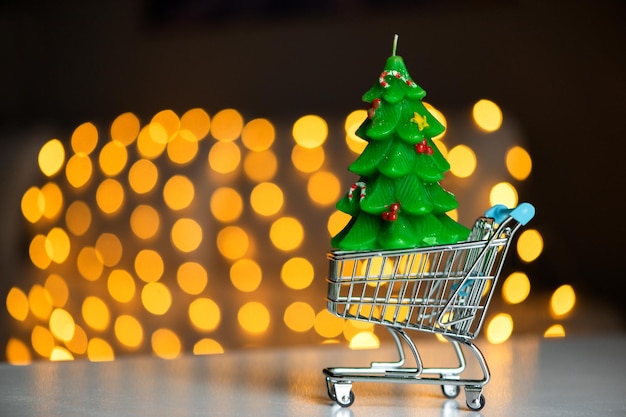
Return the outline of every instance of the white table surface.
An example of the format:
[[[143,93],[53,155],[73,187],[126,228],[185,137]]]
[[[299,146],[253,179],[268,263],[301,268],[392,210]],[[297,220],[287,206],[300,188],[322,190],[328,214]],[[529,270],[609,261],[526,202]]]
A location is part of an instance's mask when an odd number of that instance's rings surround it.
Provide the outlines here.
[[[328,398],[322,368],[330,366],[366,366],[372,361],[392,359],[394,351],[384,347],[378,350],[352,351],[343,345],[231,351],[221,355],[203,356],[184,356],[171,361],[150,357],[125,357],[112,362],[95,363],[79,361],[61,363],[37,362],[27,366],[0,365],[0,417],[55,416],[148,416],[152,417],[199,416],[313,416],[336,417],[369,416],[432,416],[445,417],[468,416],[604,416],[626,416],[626,334],[595,335],[550,339],[521,335],[501,345],[490,345],[484,340],[475,341],[483,352],[491,369],[492,379],[485,388],[486,406],[479,413],[466,409],[464,394],[453,400],[443,397],[439,386],[379,383],[354,383],[355,402],[350,408],[341,408]],[[416,339],[426,367],[428,358],[446,358],[449,347],[427,334]]]

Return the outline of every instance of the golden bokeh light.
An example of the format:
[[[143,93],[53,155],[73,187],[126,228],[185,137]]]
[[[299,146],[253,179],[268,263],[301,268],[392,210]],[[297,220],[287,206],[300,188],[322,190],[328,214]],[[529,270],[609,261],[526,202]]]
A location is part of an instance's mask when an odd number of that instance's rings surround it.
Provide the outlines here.
[[[190,206],[194,199],[195,195],[195,189],[193,184],[189,178],[183,175],[173,175],[166,183],[163,189],[163,197],[166,204],[171,210],[183,210]]]
[[[255,260],[244,258],[243,259],[239,259],[232,264],[230,268],[229,274],[231,282],[236,289],[243,292],[253,292],[258,288],[262,280],[262,270],[259,264]]]
[[[378,338],[373,332],[369,331],[361,331],[355,335],[350,339],[349,346],[350,349],[355,350],[378,349],[380,345],[380,342]]]
[[[242,329],[247,332],[253,334],[260,334],[266,332],[270,324],[270,313],[266,306],[259,302],[251,301],[243,305],[238,311],[238,322]]]
[[[307,192],[310,198],[313,202],[322,206],[328,206],[336,204],[341,192],[341,185],[336,175],[328,171],[318,171],[311,175],[307,183]]]
[[[125,168],[128,158],[127,148],[121,142],[115,141],[110,141],[104,145],[100,152],[98,161],[101,171],[107,176],[116,176]]]
[[[134,297],[136,290],[135,282],[132,275],[127,271],[123,269],[114,269],[109,274],[107,281],[107,288],[109,293],[113,299],[119,302],[124,303],[130,302]]]
[[[424,102],[423,103],[425,107],[434,118],[438,121],[447,129],[448,124],[445,115],[439,110],[430,104],[431,103]],[[442,142],[438,139],[442,139],[445,134],[447,130],[445,130],[440,134],[431,138],[436,141],[435,144],[439,144]]]
[[[244,120],[242,116],[237,110],[231,109],[224,109],[214,115],[210,131],[212,136],[219,141],[231,142],[237,139],[242,133]]]
[[[544,333],[544,338],[561,338],[566,336],[565,330],[562,324],[554,324],[549,327]]]
[[[157,251],[150,249],[141,249],[135,257],[134,264],[135,271],[138,277],[145,282],[150,283],[160,280],[164,272],[164,262],[161,256]]]
[[[98,144],[98,132],[96,126],[90,122],[85,122],[77,127],[72,134],[70,142],[73,152],[77,155],[87,155],[91,154]]]
[[[53,182],[49,182],[42,187],[41,190],[44,199],[44,203],[43,216],[48,219],[54,219],[60,214],[63,207],[64,201],[63,193],[60,188],[57,184]]]
[[[342,334],[344,327],[344,320],[330,313],[328,310],[324,309],[317,313],[315,318],[314,327],[316,333],[323,337],[328,338],[334,338]]]
[[[45,279],[44,287],[50,296],[52,300],[52,305],[55,307],[64,307],[68,301],[69,295],[69,290],[68,285],[64,279],[59,274],[52,273]]]
[[[516,188],[511,184],[507,182],[501,182],[494,185],[491,189],[489,199],[491,206],[502,204],[508,207],[512,208],[517,206],[518,202],[518,194]]]
[[[61,170],[65,161],[65,150],[61,141],[57,139],[51,139],[42,146],[38,155],[38,162],[41,172],[48,177],[52,177]]]
[[[144,335],[143,327],[139,321],[134,317],[127,314],[123,314],[116,318],[114,325],[114,332],[117,339],[125,348],[135,349],[139,348],[143,341]]]
[[[558,318],[564,317],[570,313],[573,309],[575,305],[576,301],[576,295],[574,290],[572,286],[568,284],[564,284],[555,290],[551,297],[550,302],[550,311],[553,317]]]
[[[307,302],[297,301],[290,304],[285,310],[283,316],[283,320],[286,326],[291,330],[295,332],[305,332],[309,330],[314,326],[315,320],[315,311]]]
[[[31,241],[29,248],[29,256],[31,261],[34,265],[40,269],[44,270],[51,264],[51,260],[46,251],[45,246],[45,241],[46,239],[44,235],[38,234]]]
[[[278,167],[278,161],[274,152],[270,150],[255,152],[250,152],[244,157],[243,168],[246,175],[250,180],[257,182],[262,182],[271,180],[276,174]]]
[[[174,247],[182,252],[187,253],[195,251],[200,245],[202,243],[203,235],[202,227],[194,219],[186,218],[179,218],[174,224],[171,230],[171,240]]]
[[[289,288],[297,290],[301,290],[309,287],[313,280],[315,275],[313,266],[307,259],[300,257],[294,257],[287,260],[283,265],[281,269],[281,281]]]
[[[165,109],[154,115],[149,124],[150,134],[156,142],[163,143],[168,143],[179,130],[181,122],[176,113],[170,109]]]
[[[16,287],[12,287],[9,291],[6,298],[6,307],[8,312],[14,319],[19,321],[23,321],[27,318],[29,311],[29,303],[27,295],[20,289]]]
[[[82,236],[90,227],[92,220],[91,208],[83,201],[78,200],[71,203],[66,210],[65,219],[68,229],[74,236]]]
[[[136,142],[137,151],[141,157],[152,160],[157,158],[165,151],[167,143],[162,141],[167,134],[163,128],[159,125],[147,125],[142,128],[139,133]],[[161,132],[161,136],[153,139],[152,133],[153,132]]]
[[[192,295],[197,295],[204,291],[208,282],[208,274],[206,269],[200,264],[191,260],[180,265],[177,270],[177,281],[180,288],[186,293]]]
[[[251,192],[250,197],[250,203],[253,211],[263,216],[272,216],[280,212],[283,207],[284,199],[283,192],[280,187],[273,183],[268,182],[264,182],[255,186]]]
[[[36,353],[40,355],[45,358],[49,358],[55,345],[54,337],[48,329],[40,325],[35,325],[31,333],[31,342],[32,346]]]
[[[88,155],[81,154],[77,154],[70,157],[65,168],[66,177],[70,185],[76,189],[79,189],[88,184],[92,177],[93,171],[93,167],[91,159]]]
[[[292,132],[293,137],[296,143],[301,146],[309,149],[322,146],[328,137],[328,126],[325,120],[319,116],[315,115],[306,115],[299,118],[293,125]]]
[[[136,115],[130,112],[126,112],[117,116],[111,125],[110,132],[111,139],[119,142],[127,146],[131,145],[136,140],[140,130],[140,122]]]
[[[445,144],[440,140],[434,140],[433,142],[442,155],[447,159],[449,158],[449,151]]]
[[[159,174],[157,167],[153,162],[147,159],[140,159],[132,164],[129,170],[128,175],[129,184],[133,191],[138,194],[146,194],[153,190],[157,183],[158,182]]]
[[[170,309],[172,301],[171,293],[168,287],[164,284],[160,282],[151,282],[146,284],[145,284],[141,292],[141,297],[142,303],[145,309],[152,314],[160,316],[165,314]]]
[[[96,193],[96,200],[98,207],[103,213],[111,215],[116,213],[121,209],[124,202],[125,194],[124,190],[120,182],[112,178],[106,178],[98,187]]]
[[[93,329],[97,331],[103,331],[107,329],[110,323],[110,310],[106,303],[100,298],[96,296],[87,296],[82,303],[81,311],[84,322]]]
[[[272,223],[270,230],[270,240],[275,247],[283,251],[291,251],[297,248],[301,245],[304,238],[304,229],[300,221],[292,217],[281,217]]]
[[[70,251],[70,239],[65,230],[59,227],[53,227],[48,233],[45,240],[45,246],[46,252],[52,261],[58,264],[65,262],[69,255]]]
[[[151,144],[149,144],[153,152],[158,152],[158,156],[166,149],[169,138],[169,133],[166,126],[158,122],[151,122],[147,127]],[[142,139],[141,131],[139,139]],[[138,140],[138,145],[140,144]]]
[[[243,210],[243,201],[241,196],[236,189],[229,187],[218,187],[212,194],[210,200],[210,210],[214,217],[218,220],[224,223],[236,221],[241,215]]]
[[[207,338],[203,338],[194,344],[193,351],[193,355],[201,355],[220,354],[224,353],[224,349],[220,343],[213,339]]]
[[[203,108],[194,108],[185,112],[180,119],[180,131],[190,131],[198,141],[203,140],[207,135],[209,133],[211,122],[209,114]]]
[[[187,130],[177,132],[168,143],[166,148],[167,154],[171,162],[180,165],[185,165],[193,161],[197,154],[199,149],[198,140],[192,132]]]
[[[334,236],[338,233],[347,225],[351,218],[349,214],[339,211],[334,211],[329,217],[327,224],[327,229],[330,236]]]
[[[73,338],[69,342],[65,342],[66,347],[73,353],[78,355],[82,355],[87,352],[88,344],[88,339],[87,335],[85,331],[82,327],[75,323],[75,329]]]
[[[112,361],[115,359],[115,355],[113,349],[109,343],[105,339],[98,337],[94,337],[88,341],[87,348],[87,356],[90,361],[95,362],[101,362]]]
[[[201,332],[207,332],[214,331],[219,326],[221,319],[221,311],[216,302],[209,298],[198,298],[190,303],[188,311],[189,318],[194,327]]]
[[[52,313],[49,320],[49,327],[53,336],[60,340],[65,342],[69,342],[73,338],[75,330],[75,323],[73,318],[67,310],[59,308],[55,308]]]
[[[299,254],[318,242],[307,234],[314,218],[326,218],[329,237],[338,234],[352,218],[348,214],[332,209],[342,195],[341,176],[333,166],[346,155],[325,152],[324,145],[329,135],[329,124],[316,114],[300,117],[285,131],[266,118],[245,121],[237,109],[224,109],[211,117],[203,108],[192,108],[179,117],[172,109],[162,110],[144,124],[131,112],[118,115],[110,126],[110,137],[104,138],[93,123],[84,123],[74,130],[70,143],[55,139],[45,142],[37,155],[41,180],[23,193],[20,208],[27,225],[29,258],[39,280],[10,286],[5,299],[7,313],[15,328],[28,331],[7,335],[5,349],[8,363],[27,364],[35,359],[64,360],[114,360],[117,355],[147,353],[170,360],[188,351],[197,355],[224,353],[223,343],[251,346],[316,337],[323,343],[342,343],[353,349],[374,349],[381,346],[376,325],[366,320],[347,320],[315,307],[311,293],[325,289],[316,285],[317,260]],[[501,182],[527,179],[533,169],[529,153],[513,141],[499,161],[507,163],[487,184],[482,184],[480,199],[497,183],[490,195],[493,202],[515,207],[518,194],[513,185]],[[477,170],[477,158],[486,157],[481,144],[461,145],[450,135],[450,150],[438,139],[435,144],[450,163],[453,176],[483,182],[484,169]],[[345,261],[340,274],[345,278],[355,273],[391,278],[393,272],[412,274],[429,267],[426,259],[416,259],[411,271],[405,257],[383,264],[381,256],[370,261]],[[397,292],[399,287],[383,282],[381,292],[389,291],[391,305],[384,309],[366,305],[352,306],[347,314],[367,318],[369,314],[400,325],[411,316],[411,307]],[[530,280],[523,272],[513,272],[503,280],[502,297],[510,309],[531,297]],[[501,344],[513,333],[513,320],[504,307],[485,322],[488,341]],[[368,115],[362,108],[349,114],[344,121],[347,154],[360,154],[368,143],[354,134]],[[538,231],[523,229],[516,246],[521,261],[532,262],[543,252],[543,241]],[[559,288],[548,305],[555,323],[569,314],[575,305],[575,294]],[[545,330],[544,337],[564,337],[560,323]],[[289,296],[285,303],[275,303],[272,293],[280,287]],[[424,103],[433,116],[447,125],[442,113]],[[480,133],[471,140],[493,140]],[[452,210],[449,217],[459,219],[458,210]],[[367,292],[377,284],[368,280]]]
[[[295,144],[292,150],[291,160],[295,168],[304,173],[311,173],[316,171],[323,166],[325,159],[325,153],[323,147],[308,148]]]
[[[275,129],[273,125],[269,120],[262,118],[258,118],[250,121],[245,125],[241,134],[241,138],[242,142],[246,148],[252,151],[257,152],[268,150],[274,142],[275,138]]]
[[[45,208],[45,199],[40,189],[33,186],[28,189],[23,195],[21,201],[21,211],[23,216],[31,223],[36,223],[43,216],[43,212]]]
[[[130,227],[135,236],[141,239],[147,240],[155,237],[159,231],[161,222],[159,213],[154,207],[142,204],[136,207],[132,212],[130,218]]]
[[[102,258],[102,262],[105,266],[110,267],[116,266],[122,257],[123,249],[120,239],[114,233],[102,233],[96,241],[95,248]]]
[[[502,111],[498,105],[492,101],[486,99],[482,99],[474,104],[472,111],[473,120],[479,128],[487,132],[492,132],[496,131],[501,127],[503,119]]]
[[[79,252],[76,261],[78,271],[82,277],[89,281],[95,281],[99,279],[103,271],[104,265],[102,261],[102,258],[95,248],[90,246],[84,246]]]
[[[177,334],[172,330],[165,328],[159,328],[151,335],[151,343],[154,354],[159,358],[171,360],[180,356],[182,349],[182,344]]]
[[[28,303],[33,316],[43,321],[47,321],[48,320],[53,309],[52,298],[46,289],[42,286],[38,284],[34,284],[31,288],[28,294]]]
[[[235,260],[244,256],[248,250],[249,244],[249,236],[243,229],[237,226],[227,226],[218,232],[217,239],[216,239],[218,251],[227,259]]]
[[[504,282],[502,288],[502,294],[503,298],[507,303],[514,304],[518,304],[526,300],[530,292],[531,287],[529,278],[525,273],[517,271],[519,272],[514,272],[509,275]]]
[[[217,142],[210,149],[208,157],[209,166],[216,172],[221,174],[225,174],[233,172],[239,167],[241,159],[241,152],[239,146],[233,142]]]
[[[30,364],[32,361],[32,356],[28,347],[25,343],[15,338],[9,338],[5,351],[7,362],[12,365],[21,366]]]
[[[357,136],[355,132],[358,128],[367,118],[367,110],[360,109],[352,112],[347,116],[344,124],[345,134],[346,132],[345,140],[348,147],[351,151],[360,155],[367,145],[367,142],[363,139]]]
[[[450,172],[454,175],[460,178],[466,178],[473,174],[476,169],[477,163],[476,155],[472,149],[465,145],[457,145],[448,151],[448,161],[450,164]]]
[[[508,314],[504,313],[499,313],[492,317],[487,326],[486,333],[486,337],[489,342],[493,344],[499,344],[504,342],[509,339],[513,331],[513,321],[512,317]]]
[[[50,361],[69,361],[74,360],[74,358],[72,354],[66,348],[59,346],[55,346],[52,351],[50,357]]]
[[[542,235],[535,229],[526,229],[519,235],[517,242],[517,253],[521,260],[528,263],[537,259],[543,251],[544,244]]]
[[[528,152],[520,146],[512,146],[507,152],[505,156],[505,161],[507,169],[513,178],[521,181],[526,179],[530,175],[532,168],[532,161]]]

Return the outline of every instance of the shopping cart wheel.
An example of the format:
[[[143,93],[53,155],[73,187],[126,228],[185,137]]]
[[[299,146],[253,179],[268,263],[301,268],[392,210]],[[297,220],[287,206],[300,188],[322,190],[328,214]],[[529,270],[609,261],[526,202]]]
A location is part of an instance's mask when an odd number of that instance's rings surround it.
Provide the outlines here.
[[[460,387],[457,385],[441,385],[442,392],[444,396],[450,399],[454,399],[455,398],[459,395],[460,391]]]
[[[468,408],[474,411],[478,411],[482,409],[485,406],[486,400],[482,392],[479,396],[473,399],[467,399],[466,403]]]
[[[343,383],[335,383],[333,391],[334,391],[334,395],[330,396],[336,401],[336,403],[342,407],[348,407],[354,403],[355,396],[351,389],[351,384]]]
[[[352,405],[354,403],[355,397],[354,393],[351,390],[347,396],[339,397],[338,396],[335,400],[339,406],[343,407],[348,407]]]

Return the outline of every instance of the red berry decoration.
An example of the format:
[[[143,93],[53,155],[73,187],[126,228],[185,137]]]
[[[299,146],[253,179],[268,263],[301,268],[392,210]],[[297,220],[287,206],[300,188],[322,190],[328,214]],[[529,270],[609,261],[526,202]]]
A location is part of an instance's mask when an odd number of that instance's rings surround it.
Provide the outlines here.
[[[370,118],[370,119],[374,117],[377,109],[380,107],[381,100],[379,98],[375,98],[371,103],[368,108],[367,110],[368,114],[368,118]]]
[[[433,151],[432,147],[428,145],[428,144],[425,138],[423,141],[415,145],[416,153],[421,154],[433,155]]]
[[[400,207],[400,203],[393,203],[389,206],[391,210],[382,213],[381,216],[383,220],[388,221],[396,221],[398,217],[398,211]]]

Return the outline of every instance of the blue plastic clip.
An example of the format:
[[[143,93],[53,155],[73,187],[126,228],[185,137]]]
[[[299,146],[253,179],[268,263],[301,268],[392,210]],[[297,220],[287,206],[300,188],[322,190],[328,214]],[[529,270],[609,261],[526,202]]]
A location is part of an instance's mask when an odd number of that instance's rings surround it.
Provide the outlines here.
[[[485,216],[492,218],[498,223],[502,223],[509,216],[513,218],[522,225],[526,225],[535,215],[535,209],[532,204],[525,202],[520,204],[515,209],[510,209],[502,204],[495,205],[486,211]]]

